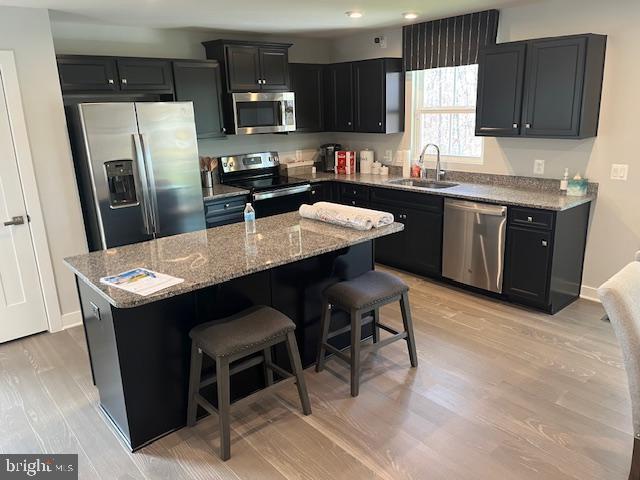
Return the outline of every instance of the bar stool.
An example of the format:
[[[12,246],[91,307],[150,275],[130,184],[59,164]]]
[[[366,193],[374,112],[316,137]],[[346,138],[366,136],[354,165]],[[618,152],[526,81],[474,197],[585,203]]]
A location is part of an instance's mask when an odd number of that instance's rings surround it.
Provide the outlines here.
[[[409,287],[399,278],[386,272],[370,271],[354,279],[337,283],[324,290],[321,323],[321,334],[316,365],[316,372],[322,371],[327,350],[350,365],[351,375],[351,395],[355,398],[359,393],[360,369],[360,355],[362,350],[377,349],[399,340],[406,339],[411,366],[417,367],[417,357],[408,294]],[[385,305],[399,300],[403,319],[404,331],[400,332],[379,322],[379,308]],[[350,325],[330,333],[331,307],[336,307],[350,313]],[[349,355],[329,344],[327,340],[349,331],[351,332],[351,343]],[[361,346],[361,327],[373,322],[373,345]],[[380,328],[390,333],[391,337],[380,341]],[[369,315],[373,311],[373,315],[363,319],[363,314]]]
[[[256,306],[224,319],[205,323],[194,327],[189,334],[192,340],[192,346],[188,400],[187,425],[192,426],[196,423],[197,407],[200,406],[211,414],[218,414],[220,435],[220,456],[222,460],[229,460],[230,454],[230,375],[263,363],[265,372],[265,382],[268,387],[273,385],[273,372],[289,380],[295,380],[304,415],[310,415],[311,409],[294,331],[296,326],[291,319],[275,309],[265,306]],[[271,354],[271,346],[285,341],[293,373],[288,372],[272,363]],[[203,352],[216,361],[216,373],[208,378],[201,379],[202,361]],[[213,383],[217,384],[218,407],[217,409],[199,393],[201,389]],[[231,363],[242,359],[261,350],[263,355],[250,358],[230,367]]]

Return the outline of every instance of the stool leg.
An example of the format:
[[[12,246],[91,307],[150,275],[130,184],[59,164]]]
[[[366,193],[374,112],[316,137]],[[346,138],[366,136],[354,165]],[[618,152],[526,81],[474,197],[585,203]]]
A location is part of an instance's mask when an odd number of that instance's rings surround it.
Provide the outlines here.
[[[413,367],[417,367],[418,362],[412,320],[410,306],[407,292],[404,292],[401,297],[400,302],[401,309],[405,331],[407,332],[407,338],[406,338],[410,360],[411,366]]]
[[[351,347],[350,351],[351,369],[351,397],[357,397],[359,393],[360,373],[360,351],[362,331],[361,330],[361,312],[357,310],[351,310]]]
[[[197,408],[198,405],[196,401],[195,396],[199,391],[201,377],[202,357],[202,352],[192,340],[191,356],[189,380],[188,400],[187,423],[188,426],[192,426],[196,424]]]
[[[311,414],[311,408],[305,381],[300,357],[294,332],[290,330],[287,334],[286,343],[289,357],[293,372],[292,372],[296,378],[296,383],[302,407],[303,413],[307,415]]]
[[[267,387],[273,385],[274,378],[273,375],[273,371],[267,367],[267,363],[272,364],[271,347],[268,347],[263,350],[264,363],[264,367],[265,383]]]
[[[218,408],[220,439],[220,456],[223,461],[230,459],[230,382],[229,363],[227,358],[216,357],[216,364],[217,387],[218,399]]]
[[[328,300],[324,299],[322,303],[322,308],[320,328],[320,337],[318,349],[318,355],[315,369],[317,373],[323,370],[324,366],[326,351],[325,345],[327,341],[331,319],[331,309]]]
[[[376,308],[373,312],[374,321],[373,328],[373,343],[377,343],[380,339],[380,329],[378,325],[379,325],[379,308]]]

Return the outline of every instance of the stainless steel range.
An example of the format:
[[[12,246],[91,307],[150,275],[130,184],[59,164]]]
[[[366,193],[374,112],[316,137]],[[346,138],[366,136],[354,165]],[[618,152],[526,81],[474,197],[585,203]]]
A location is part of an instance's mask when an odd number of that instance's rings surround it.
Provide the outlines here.
[[[309,203],[311,186],[307,180],[293,177],[289,177],[280,173],[279,157],[277,152],[260,152],[222,157],[219,159],[220,183],[250,190],[252,204],[258,218],[297,210],[304,203]]]

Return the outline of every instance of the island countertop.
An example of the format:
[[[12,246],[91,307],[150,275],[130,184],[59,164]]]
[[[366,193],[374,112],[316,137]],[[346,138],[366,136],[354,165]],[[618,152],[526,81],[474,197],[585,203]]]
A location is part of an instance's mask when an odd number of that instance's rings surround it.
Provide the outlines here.
[[[131,308],[225,282],[243,276],[350,246],[401,231],[404,227],[399,223],[367,231],[359,231],[301,218],[297,211],[256,220],[257,234],[246,236],[244,222],[200,231],[172,236],[67,258],[64,262],[75,274],[116,308]],[[137,295],[100,283],[100,278],[121,273],[137,267],[145,268],[184,279],[181,283],[148,296]]]

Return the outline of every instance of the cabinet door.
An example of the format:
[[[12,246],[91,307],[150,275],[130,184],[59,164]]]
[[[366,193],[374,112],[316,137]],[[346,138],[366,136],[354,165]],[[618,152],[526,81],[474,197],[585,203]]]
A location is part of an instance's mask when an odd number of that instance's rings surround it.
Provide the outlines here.
[[[398,207],[381,204],[372,203],[371,208],[377,210],[385,211],[393,214],[395,222],[401,223],[405,226],[405,230],[379,238],[375,240],[375,260],[380,263],[398,268],[406,268],[408,264],[406,255],[407,235],[407,221],[402,209]]]
[[[317,183],[311,185],[310,196],[310,201],[313,203],[323,201],[328,201],[327,194],[327,187],[330,185],[323,183]]]
[[[385,80],[384,59],[371,60],[355,62],[353,64],[355,111],[355,126],[354,130],[358,132],[379,133],[385,133]]]
[[[520,298],[541,305],[546,305],[548,301],[549,274],[552,248],[551,243],[552,233],[548,231],[542,231],[511,226],[508,230],[508,236],[505,267],[505,292],[510,297]]]
[[[525,127],[522,132],[526,136],[557,137],[575,137],[579,135],[581,106],[585,67],[586,37],[557,39],[532,41],[527,44],[527,78],[524,101],[524,117]]]
[[[118,58],[117,62],[120,85],[120,89],[124,91],[147,91],[173,93],[173,85],[171,64],[170,61],[150,59],[122,58]]]
[[[406,209],[404,215],[404,220],[406,227],[406,248],[403,253],[406,257],[405,262],[409,271],[424,275],[441,275],[442,253],[442,222],[443,218],[442,214],[418,210]]]
[[[59,56],[57,60],[58,72],[62,91],[66,93],[73,92],[110,91],[114,91],[118,90],[115,59],[107,57],[69,56]]]
[[[291,88],[295,95],[296,125],[296,131],[303,132],[313,132],[322,131],[324,126],[323,97],[323,65],[313,64],[289,64]]]
[[[288,57],[288,53],[286,49],[279,49],[259,48],[261,78],[262,82],[261,89],[264,91],[285,91],[289,89]]]
[[[327,67],[325,99],[326,111],[326,130],[331,131],[354,131],[353,118],[353,97],[352,66],[351,62],[343,64],[337,64]]]
[[[176,101],[193,101],[197,138],[208,138],[224,136],[224,132],[221,101],[221,83],[220,66],[216,61],[206,62],[175,61],[173,65],[175,84]]]
[[[521,117],[522,95],[524,76],[525,54],[526,47],[524,43],[491,47],[482,50],[479,55],[478,85],[476,115],[476,135],[493,136],[516,136],[520,134],[521,128]]]
[[[226,52],[228,83],[229,91],[234,92],[258,91],[262,88],[258,81],[261,78],[260,73],[260,51],[258,47],[233,45],[226,47]]]

